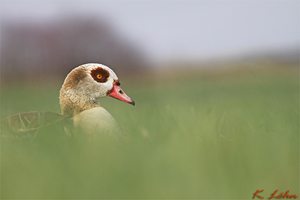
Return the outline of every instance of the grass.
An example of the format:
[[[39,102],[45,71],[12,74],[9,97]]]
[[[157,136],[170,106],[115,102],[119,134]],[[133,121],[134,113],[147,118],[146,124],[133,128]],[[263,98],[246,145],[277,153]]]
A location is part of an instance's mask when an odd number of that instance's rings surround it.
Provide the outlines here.
[[[72,198],[98,198],[187,199],[251,199],[256,189],[266,189],[263,194],[266,198],[276,189],[299,194],[299,75],[295,73],[257,73],[248,74],[200,77],[191,76],[162,79],[155,79],[150,82],[144,81],[137,84],[124,81],[122,85],[127,93],[135,99],[137,106],[133,107],[109,98],[103,99],[101,104],[109,110],[119,123],[126,137],[117,141],[99,136],[91,139],[80,136],[69,138],[65,136],[59,124],[44,129],[34,138],[21,139],[1,138],[1,167],[0,188],[1,198]],[[59,85],[30,86],[5,87],[1,88],[1,117],[17,112],[35,110],[59,112],[58,97]]]

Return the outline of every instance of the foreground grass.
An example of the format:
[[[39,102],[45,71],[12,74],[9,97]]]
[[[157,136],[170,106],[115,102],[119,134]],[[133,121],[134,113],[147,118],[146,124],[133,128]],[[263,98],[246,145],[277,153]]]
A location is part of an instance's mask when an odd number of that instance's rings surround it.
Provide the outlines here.
[[[23,139],[1,138],[1,198],[185,198],[250,199],[255,189],[265,189],[265,199],[276,189],[284,191],[288,190],[299,195],[299,78],[297,74],[271,75],[262,75],[256,74],[251,76],[234,77],[188,78],[169,80],[156,80],[148,84],[133,84],[123,89],[137,101],[137,106],[133,107],[107,98],[100,102],[110,111],[120,124],[125,136],[117,141],[100,135],[92,139],[79,136],[70,138],[65,136],[59,124],[43,129],[35,138]],[[59,111],[57,94],[59,85],[39,87],[13,87],[1,89],[1,115],[4,116],[15,112],[35,110],[52,111]]]

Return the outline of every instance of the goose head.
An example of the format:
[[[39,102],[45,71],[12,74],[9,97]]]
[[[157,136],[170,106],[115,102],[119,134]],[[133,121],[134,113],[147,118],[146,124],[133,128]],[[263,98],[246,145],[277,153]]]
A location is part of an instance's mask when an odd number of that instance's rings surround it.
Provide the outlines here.
[[[98,101],[99,98],[108,96],[130,104],[135,105],[135,102],[122,90],[120,86],[120,82],[117,76],[112,69],[104,65],[96,63],[90,63],[79,66],[75,68],[69,73],[65,79],[60,92],[60,105],[62,114],[72,116],[81,112],[88,109],[99,106]]]

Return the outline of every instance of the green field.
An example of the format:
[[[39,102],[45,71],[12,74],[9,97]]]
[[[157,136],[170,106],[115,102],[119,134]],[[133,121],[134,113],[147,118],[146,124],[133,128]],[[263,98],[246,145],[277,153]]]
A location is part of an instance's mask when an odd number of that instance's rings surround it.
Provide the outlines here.
[[[110,198],[167,199],[251,199],[256,189],[264,189],[265,200],[276,189],[299,195],[299,88],[299,75],[297,70],[290,72],[261,72],[200,76],[196,75],[140,80],[134,82],[122,81],[123,89],[137,102],[134,107],[110,98],[102,99],[101,104],[115,116],[125,136],[117,140],[100,136],[91,139],[81,135],[70,137],[65,136],[59,124],[44,128],[33,138],[21,138],[1,137],[1,167],[0,188],[1,198],[37,198],[65,198],[106,199]],[[54,84],[40,85],[20,85],[1,87],[1,117],[18,112],[37,110],[59,112],[58,97],[60,82]]]

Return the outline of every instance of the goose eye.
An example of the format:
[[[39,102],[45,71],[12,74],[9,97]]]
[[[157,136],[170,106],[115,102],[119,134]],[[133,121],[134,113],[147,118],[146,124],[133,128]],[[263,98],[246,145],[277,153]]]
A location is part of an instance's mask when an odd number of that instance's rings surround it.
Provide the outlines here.
[[[103,77],[102,76],[101,74],[97,74],[96,78],[97,76],[97,80],[98,78],[99,80]]]
[[[91,75],[95,81],[102,83],[106,82],[107,81],[109,76],[109,72],[106,70],[100,67],[97,68],[91,71]]]

